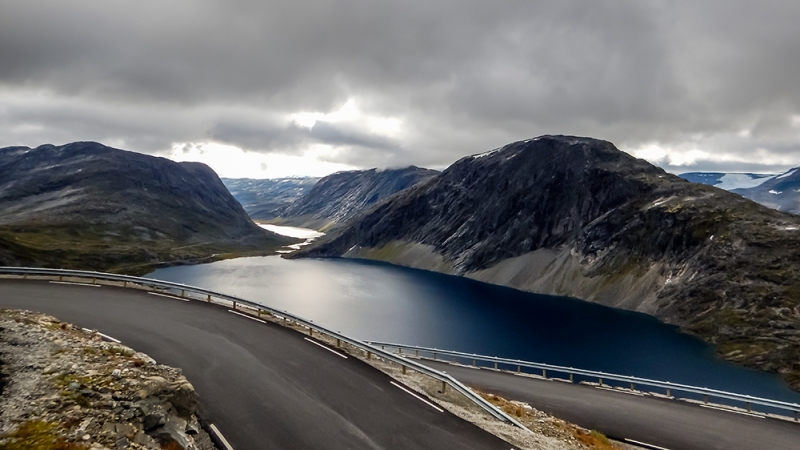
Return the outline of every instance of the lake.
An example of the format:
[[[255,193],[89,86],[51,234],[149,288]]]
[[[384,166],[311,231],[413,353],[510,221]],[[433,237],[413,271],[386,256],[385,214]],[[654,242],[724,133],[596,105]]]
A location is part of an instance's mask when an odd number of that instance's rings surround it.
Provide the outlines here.
[[[610,308],[570,298],[533,294],[458,277],[363,260],[339,259],[315,259],[285,260],[278,256],[231,259],[207,264],[159,269],[146,277],[197,286],[240,297],[295,314],[355,338],[447,349],[636,376],[718,389],[800,403],[800,394],[789,390],[778,376],[744,368],[718,359],[709,345],[647,315]]]

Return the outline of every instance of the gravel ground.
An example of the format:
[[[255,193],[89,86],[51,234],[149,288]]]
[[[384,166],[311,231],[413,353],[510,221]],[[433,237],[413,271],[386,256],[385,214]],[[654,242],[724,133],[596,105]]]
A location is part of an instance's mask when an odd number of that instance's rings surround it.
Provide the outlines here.
[[[195,390],[178,369],[158,364],[146,355],[118,344],[103,341],[96,333],[74,327],[49,316],[25,311],[0,310],[0,371],[7,383],[0,394],[0,447],[12,449],[24,442],[40,440],[49,444],[40,448],[87,449],[158,449],[165,448],[178,449],[217,450],[200,426],[195,415],[198,399]]]

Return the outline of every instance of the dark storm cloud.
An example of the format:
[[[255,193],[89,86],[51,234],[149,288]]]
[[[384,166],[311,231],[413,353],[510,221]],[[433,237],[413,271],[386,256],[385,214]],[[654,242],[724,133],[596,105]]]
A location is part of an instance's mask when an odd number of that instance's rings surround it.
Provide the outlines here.
[[[654,142],[667,149],[694,146],[710,155],[696,164],[737,166],[750,163],[773,167],[800,163],[800,93],[796,79],[800,69],[800,3],[780,1],[605,1],[601,2],[508,0],[501,2],[454,0],[388,2],[360,1],[307,1],[187,0],[130,2],[119,0],[31,0],[5,2],[0,9],[0,130],[6,145],[93,139],[151,153],[167,151],[173,143],[214,140],[254,151],[302,154],[310,144],[326,144],[340,150],[330,157],[352,165],[446,165],[459,157],[539,134],[577,134],[607,139],[630,151]],[[352,98],[363,114],[400,119],[403,131],[394,136],[384,135],[364,123],[319,121],[309,129],[287,119],[293,112],[334,112]],[[683,170],[664,159],[670,170]]]

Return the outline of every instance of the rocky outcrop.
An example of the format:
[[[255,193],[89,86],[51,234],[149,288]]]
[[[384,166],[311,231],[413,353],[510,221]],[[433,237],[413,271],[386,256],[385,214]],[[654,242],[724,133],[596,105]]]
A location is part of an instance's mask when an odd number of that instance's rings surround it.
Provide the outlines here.
[[[268,232],[254,224],[211,169],[201,163],[176,163],[166,159],[115,149],[91,142],[79,142],[61,146],[45,145],[36,148],[14,147],[0,149],[0,265],[29,265],[137,273],[146,273],[155,264],[170,261],[188,261],[215,258],[225,254],[250,253],[268,253],[292,241]]]
[[[81,449],[180,449],[215,450],[208,436],[201,428],[196,417],[199,399],[192,385],[180,374],[180,370],[157,364],[148,356],[121,345],[104,341],[94,332],[75,328],[52,317],[25,311],[0,310],[0,359],[5,362],[0,368],[8,383],[0,396],[0,446],[6,444],[12,449],[19,442],[49,442],[52,446],[40,448]]]
[[[376,169],[357,171],[340,172],[320,179],[308,193],[298,200],[286,207],[278,218],[269,221],[276,224],[296,226],[327,231],[344,224],[360,214],[370,207],[403,190],[431,179],[440,173],[438,171],[411,166],[403,169],[380,170]]]
[[[305,195],[318,182],[319,178],[306,177],[302,178],[251,179],[221,178],[222,181],[233,196],[244,208],[250,217],[255,220],[270,220],[280,216],[285,208]]]
[[[377,259],[425,269],[436,270],[539,293],[571,296],[616,307],[649,313],[716,344],[721,354],[730,360],[783,374],[795,389],[800,387],[800,255],[800,217],[775,211],[726,191],[689,182],[617,150],[611,143],[593,139],[562,136],[543,136],[459,160],[434,179],[411,188],[368,211],[358,219],[290,257],[339,256]]]

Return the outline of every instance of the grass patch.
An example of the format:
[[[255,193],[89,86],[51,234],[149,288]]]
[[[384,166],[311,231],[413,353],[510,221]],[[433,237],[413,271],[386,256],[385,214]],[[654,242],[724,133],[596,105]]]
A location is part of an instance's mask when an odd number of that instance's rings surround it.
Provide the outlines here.
[[[68,441],[57,434],[58,426],[55,424],[42,421],[34,420],[22,424],[15,432],[4,435],[0,441],[0,450],[87,450],[85,446]]]
[[[594,430],[585,431],[576,427],[574,434],[577,440],[586,446],[592,449],[617,449],[606,436]]]

